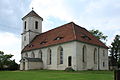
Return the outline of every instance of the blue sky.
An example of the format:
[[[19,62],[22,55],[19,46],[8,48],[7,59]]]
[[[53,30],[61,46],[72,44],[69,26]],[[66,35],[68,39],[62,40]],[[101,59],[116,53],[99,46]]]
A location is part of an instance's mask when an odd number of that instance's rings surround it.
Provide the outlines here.
[[[120,0],[51,0],[53,1],[49,0],[1,0],[0,3],[0,46],[0,50],[5,52],[7,54],[12,54],[16,56],[12,57],[17,60],[15,61],[19,62],[20,58],[21,44],[21,35],[20,35],[22,31],[22,22],[21,18],[29,12],[31,11],[32,7],[34,7],[34,10],[44,19],[43,24],[43,32],[54,28],[72,21],[81,26],[84,27],[89,30],[92,29],[98,29],[108,36],[107,46],[108,44],[109,46],[116,34],[120,34]]]

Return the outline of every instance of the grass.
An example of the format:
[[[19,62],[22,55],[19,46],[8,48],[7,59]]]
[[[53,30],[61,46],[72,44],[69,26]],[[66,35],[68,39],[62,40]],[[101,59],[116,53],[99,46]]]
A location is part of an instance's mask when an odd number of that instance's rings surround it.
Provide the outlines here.
[[[85,71],[71,72],[59,71],[43,70],[34,70],[30,71],[0,71],[0,80],[113,80],[113,72],[111,71]]]

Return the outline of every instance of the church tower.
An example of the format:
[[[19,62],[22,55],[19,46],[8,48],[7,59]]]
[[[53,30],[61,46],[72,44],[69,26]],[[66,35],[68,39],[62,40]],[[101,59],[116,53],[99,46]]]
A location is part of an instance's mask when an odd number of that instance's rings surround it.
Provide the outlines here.
[[[27,14],[27,15],[22,18],[23,22],[23,33],[21,34],[22,36],[22,49],[32,41],[36,35],[40,35],[38,34],[42,33],[42,24],[43,18],[41,18],[33,9],[32,11]]]

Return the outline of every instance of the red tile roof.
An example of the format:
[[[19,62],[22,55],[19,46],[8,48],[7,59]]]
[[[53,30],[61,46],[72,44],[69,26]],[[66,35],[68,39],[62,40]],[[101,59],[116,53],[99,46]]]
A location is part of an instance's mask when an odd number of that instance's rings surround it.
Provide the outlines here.
[[[34,38],[32,42],[25,47],[22,51],[24,52],[25,51],[36,49],[45,47],[53,45],[67,42],[76,40],[77,41],[78,41],[94,45],[106,48],[108,48],[107,46],[95,37],[88,31],[84,28],[79,26],[72,22],[71,21],[70,23],[63,25],[59,27],[53,29],[46,32],[42,33]]]

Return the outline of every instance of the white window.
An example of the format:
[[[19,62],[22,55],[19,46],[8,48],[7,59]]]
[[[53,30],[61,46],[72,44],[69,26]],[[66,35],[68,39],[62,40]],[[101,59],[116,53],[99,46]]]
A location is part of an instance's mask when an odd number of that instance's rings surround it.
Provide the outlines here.
[[[63,64],[63,48],[60,46],[59,45],[57,52],[57,60],[58,64]]]
[[[61,46],[60,53],[60,64],[63,64],[63,48]]]

